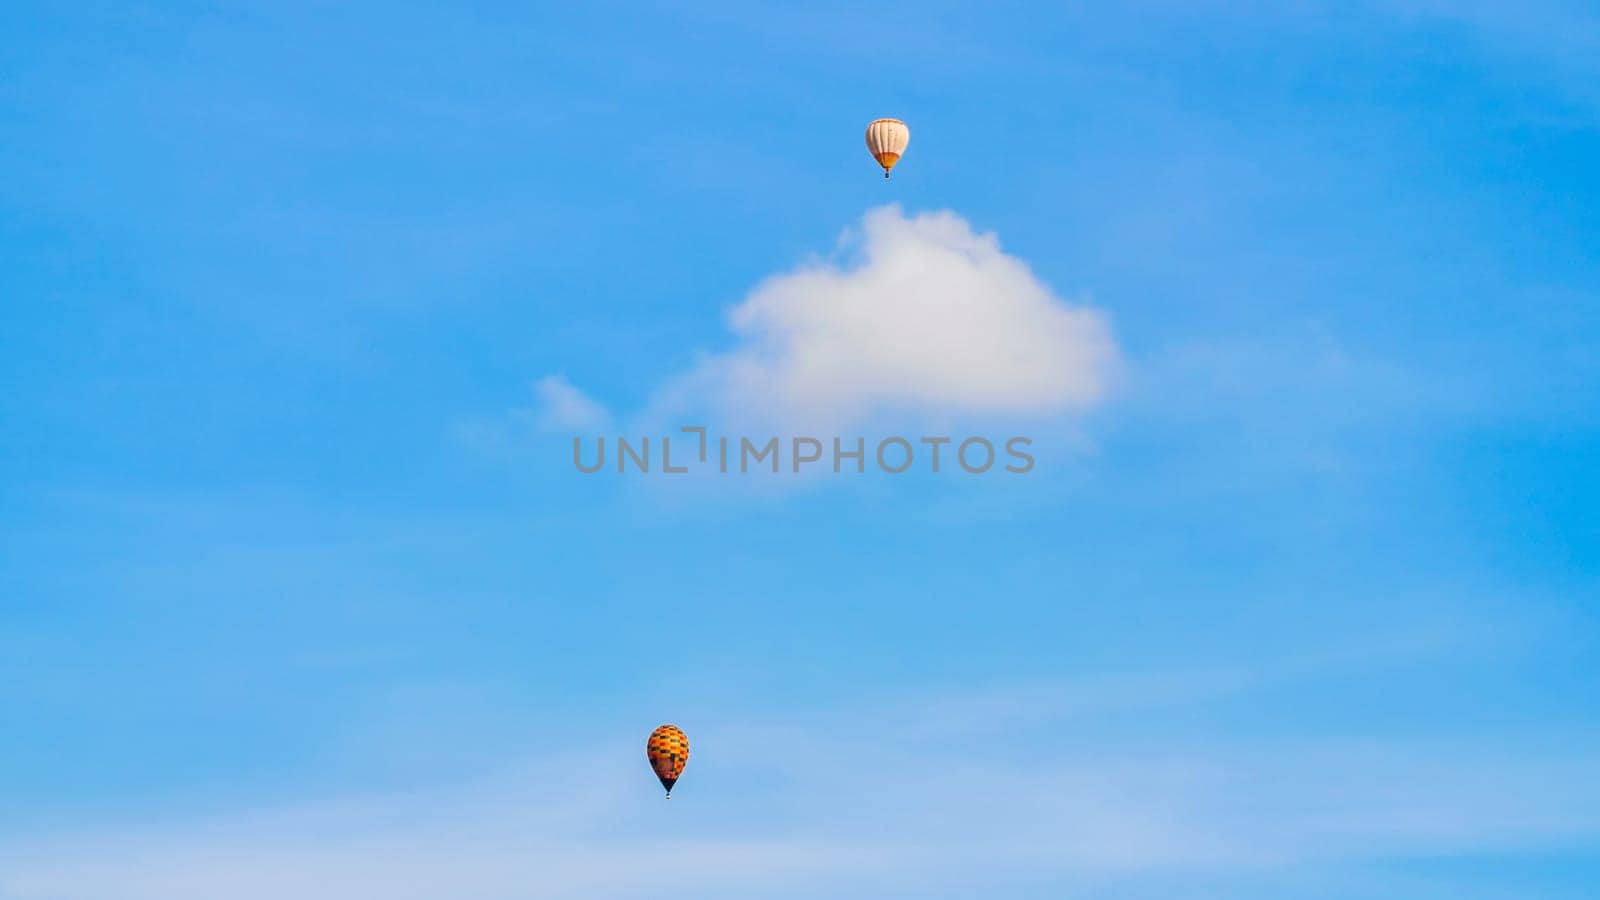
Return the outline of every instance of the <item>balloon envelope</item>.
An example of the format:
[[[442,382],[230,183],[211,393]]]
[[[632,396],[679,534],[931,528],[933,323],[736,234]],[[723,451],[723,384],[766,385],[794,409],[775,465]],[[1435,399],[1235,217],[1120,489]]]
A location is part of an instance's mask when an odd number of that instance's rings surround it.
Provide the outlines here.
[[[903,154],[909,142],[909,130],[902,120],[890,118],[882,118],[872,121],[867,127],[865,138],[868,149],[883,169],[886,178]]]
[[[647,741],[647,756],[653,770],[670,797],[670,791],[682,773],[688,759],[689,749],[687,738],[683,731],[675,725],[665,723],[654,730]]]

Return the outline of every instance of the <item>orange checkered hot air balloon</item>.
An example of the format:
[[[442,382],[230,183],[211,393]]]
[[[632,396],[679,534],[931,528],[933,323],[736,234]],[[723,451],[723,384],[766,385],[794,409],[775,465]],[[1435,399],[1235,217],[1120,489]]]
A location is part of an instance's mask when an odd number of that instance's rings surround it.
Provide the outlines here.
[[[666,796],[670,800],[670,792],[686,766],[689,753],[688,741],[684,732],[674,724],[664,724],[653,730],[647,742],[647,754],[651,767],[667,792]]]

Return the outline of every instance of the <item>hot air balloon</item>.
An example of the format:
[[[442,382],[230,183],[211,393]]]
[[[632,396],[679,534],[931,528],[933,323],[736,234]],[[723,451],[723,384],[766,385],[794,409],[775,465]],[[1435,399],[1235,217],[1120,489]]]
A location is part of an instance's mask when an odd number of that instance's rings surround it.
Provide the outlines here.
[[[890,118],[882,118],[872,121],[867,127],[865,137],[868,149],[884,170],[884,177],[888,179],[891,170],[899,160],[909,143],[909,130],[902,120]]]
[[[647,756],[653,770],[663,786],[669,800],[671,790],[685,768],[689,753],[687,737],[677,725],[665,724],[653,730],[647,742]]]

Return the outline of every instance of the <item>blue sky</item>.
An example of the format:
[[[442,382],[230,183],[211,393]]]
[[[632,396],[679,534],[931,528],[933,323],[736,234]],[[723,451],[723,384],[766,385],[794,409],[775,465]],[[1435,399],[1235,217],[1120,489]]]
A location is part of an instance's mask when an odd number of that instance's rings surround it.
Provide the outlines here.
[[[853,5],[387,5],[11,4],[0,15],[0,888],[3,900],[386,897],[1172,897],[1582,897],[1599,878],[1600,460],[1600,17],[1574,4]],[[1071,369],[1094,397],[1053,404],[1067,383],[1023,365],[1026,398],[1006,408],[951,399],[994,360],[969,358],[956,387],[908,401],[892,378],[944,304],[937,279],[869,317],[860,337],[886,378],[849,428],[1034,435],[1041,465],[1027,476],[689,480],[579,475],[538,385],[555,376],[629,434],[689,407],[716,425],[794,412],[726,367],[794,387],[787,359],[738,328],[741,310],[776,309],[780,342],[842,307],[806,275],[855,291],[901,247],[934,255],[997,240],[977,282],[1025,266],[1032,313],[1093,315],[1113,342],[1115,362]],[[668,805],[642,759],[645,734],[663,720],[684,726],[695,755]],[[886,114],[911,123],[910,152],[886,183],[861,146],[865,122]]]

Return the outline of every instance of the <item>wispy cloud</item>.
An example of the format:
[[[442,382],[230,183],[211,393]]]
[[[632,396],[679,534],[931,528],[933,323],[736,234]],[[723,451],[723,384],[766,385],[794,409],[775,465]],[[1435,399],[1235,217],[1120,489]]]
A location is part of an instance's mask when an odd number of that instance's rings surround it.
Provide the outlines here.
[[[455,439],[476,452],[489,456],[511,458],[541,437],[587,432],[605,428],[612,422],[612,416],[605,406],[572,384],[563,374],[551,374],[532,382],[532,401],[511,409],[508,413],[468,418],[455,423],[452,429]]]
[[[563,374],[544,376],[532,385],[536,403],[533,407],[520,413],[540,429],[554,431],[567,431],[591,429],[603,426],[611,419],[609,413],[601,404],[569,382]]]
[[[1039,718],[1032,728],[1016,728],[1017,704],[996,696],[927,698],[913,703],[768,721],[723,722],[696,729],[697,751],[678,799],[663,802],[643,768],[636,740],[605,740],[487,781],[438,790],[312,804],[171,824],[0,844],[0,895],[11,900],[162,900],[468,896],[476,898],[662,896],[958,896],[995,883],[994,872],[1059,887],[1132,886],[1151,876],[1185,874],[1225,879],[1432,854],[1548,849],[1600,837],[1600,792],[1586,775],[1599,760],[1581,744],[1562,751],[1538,741],[1442,742],[1412,738],[1092,741],[1062,723],[1197,704],[1252,688],[1250,679],[1209,676],[1095,683],[1093,702],[1079,702],[1088,686],[1062,691],[1065,702],[1039,702],[1036,690],[1022,693]]]

